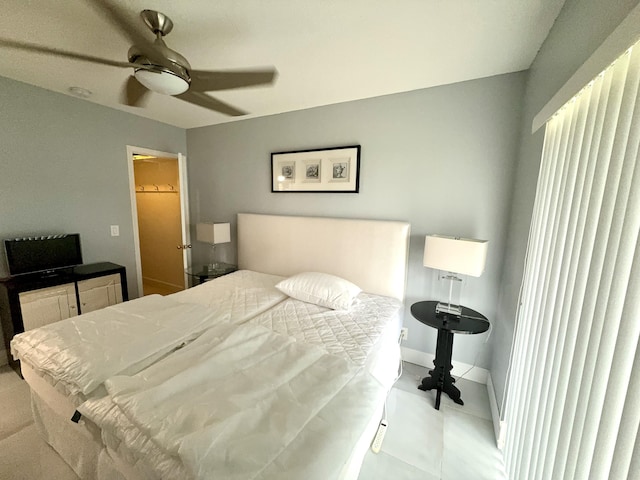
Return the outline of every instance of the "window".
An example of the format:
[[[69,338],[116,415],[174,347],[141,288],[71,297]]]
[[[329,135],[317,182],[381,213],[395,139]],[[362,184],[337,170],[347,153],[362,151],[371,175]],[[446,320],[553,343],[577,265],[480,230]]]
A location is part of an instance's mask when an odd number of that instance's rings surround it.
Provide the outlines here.
[[[504,413],[507,427],[504,452],[507,469],[511,479],[624,479],[630,475],[640,475],[640,441],[637,434],[640,421],[640,261],[640,166],[638,161],[640,137],[640,44],[636,44],[588,85],[547,122],[544,145],[531,228]]]

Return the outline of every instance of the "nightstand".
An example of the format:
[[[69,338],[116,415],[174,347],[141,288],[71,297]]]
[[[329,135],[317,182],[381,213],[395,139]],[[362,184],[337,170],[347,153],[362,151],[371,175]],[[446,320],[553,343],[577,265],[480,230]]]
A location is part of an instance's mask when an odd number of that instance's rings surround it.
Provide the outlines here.
[[[436,313],[435,309],[437,301],[424,301],[415,303],[411,307],[412,316],[425,325],[438,329],[438,333],[436,349],[436,355],[434,361],[434,369],[429,371],[429,376],[425,377],[418,388],[424,391],[436,388],[437,392],[435,408],[439,409],[442,392],[446,393],[455,403],[463,405],[460,390],[454,386],[455,380],[450,373],[452,369],[452,354],[454,333],[465,334],[476,334],[485,332],[489,329],[490,323],[482,314],[466,307],[462,307],[462,314],[458,316],[446,313]]]
[[[186,273],[194,278],[198,278],[198,284],[201,284],[208,280],[210,280],[236,271],[238,266],[224,263],[218,263],[218,268],[210,271],[207,265],[190,266],[186,271]]]

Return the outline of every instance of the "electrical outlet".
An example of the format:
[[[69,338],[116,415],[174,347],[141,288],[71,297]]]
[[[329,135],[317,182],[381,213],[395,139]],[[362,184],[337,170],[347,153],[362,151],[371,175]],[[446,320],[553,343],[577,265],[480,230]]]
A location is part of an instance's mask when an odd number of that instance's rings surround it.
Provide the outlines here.
[[[403,327],[402,329],[401,327],[400,340],[402,342],[407,341],[408,339],[408,329],[407,327]]]
[[[110,226],[111,236],[119,236],[119,226],[117,225],[112,225]]]

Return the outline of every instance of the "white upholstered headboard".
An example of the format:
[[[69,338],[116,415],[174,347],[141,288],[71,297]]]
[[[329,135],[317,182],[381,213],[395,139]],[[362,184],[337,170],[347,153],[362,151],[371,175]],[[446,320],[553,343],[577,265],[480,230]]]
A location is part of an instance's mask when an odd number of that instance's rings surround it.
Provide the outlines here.
[[[248,214],[238,214],[238,258],[239,268],[278,275],[287,276],[306,271],[318,271],[340,276],[358,285],[363,291],[392,297],[404,300],[410,230],[410,225],[406,222],[349,219]]]

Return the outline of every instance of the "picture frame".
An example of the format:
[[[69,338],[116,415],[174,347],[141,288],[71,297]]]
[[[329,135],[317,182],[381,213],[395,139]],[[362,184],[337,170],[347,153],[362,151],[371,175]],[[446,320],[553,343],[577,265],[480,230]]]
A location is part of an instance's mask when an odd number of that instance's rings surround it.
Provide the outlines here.
[[[271,153],[272,193],[298,192],[313,193],[359,193],[360,150],[360,145],[282,152]]]

